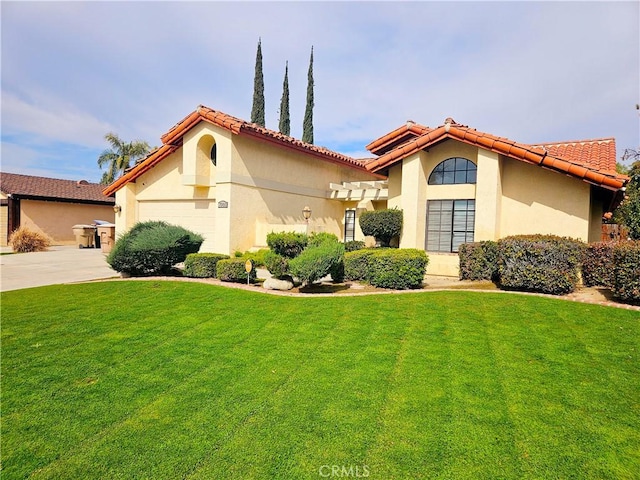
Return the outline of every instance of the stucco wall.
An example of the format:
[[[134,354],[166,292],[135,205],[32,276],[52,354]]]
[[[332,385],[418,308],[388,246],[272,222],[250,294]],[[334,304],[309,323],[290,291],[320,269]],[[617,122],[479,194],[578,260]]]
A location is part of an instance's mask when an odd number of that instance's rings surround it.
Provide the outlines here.
[[[113,206],[91,205],[68,203],[27,200],[20,200],[20,225],[49,235],[53,239],[55,244],[75,244],[75,236],[72,230],[72,226],[78,224],[90,224],[95,220],[101,220],[113,222],[114,218]]]

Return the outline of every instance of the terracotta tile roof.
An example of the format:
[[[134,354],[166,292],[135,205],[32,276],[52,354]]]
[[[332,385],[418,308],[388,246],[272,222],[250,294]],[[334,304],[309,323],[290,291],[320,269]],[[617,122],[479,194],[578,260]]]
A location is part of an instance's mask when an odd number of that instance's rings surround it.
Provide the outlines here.
[[[216,125],[238,135],[244,135],[285,148],[295,150],[315,157],[319,159],[358,169],[371,174],[365,167],[365,162],[330,150],[326,148],[306,143],[283,134],[237,118],[201,105],[197,109],[182,120],[161,137],[163,146],[153,152],[142,161],[129,170],[125,174],[104,190],[104,194],[112,194],[128,182],[134,181],[137,177],[151,168],[182,145],[182,139],[186,132],[202,121]]]
[[[365,148],[372,153],[376,155],[382,155],[395,148],[432,130],[431,128],[421,125],[409,120],[406,124],[379,138],[370,143]]]
[[[615,172],[617,160],[616,155],[616,147],[614,138],[604,138],[600,139],[547,143],[532,146],[543,147],[549,154],[573,160],[587,165],[601,171],[606,171]]]
[[[24,198],[68,201],[75,201],[79,203],[95,203],[114,204],[116,199],[103,194],[104,185],[97,184],[84,181],[66,180],[2,172],[0,175],[0,191],[6,194],[10,194]]]
[[[448,139],[455,139],[512,158],[573,176],[589,183],[613,190],[621,189],[629,179],[625,176],[618,174],[608,168],[604,169],[600,167],[602,163],[608,167],[611,163],[611,148],[613,148],[613,157],[615,161],[615,143],[601,140],[578,142],[571,142],[575,144],[581,143],[590,144],[601,142],[604,146],[595,148],[571,148],[559,146],[564,144],[530,145],[516,142],[508,139],[481,132],[460,124],[449,118],[444,124],[386,153],[375,160],[366,164],[367,169],[379,173],[384,171],[407,156]],[[601,149],[606,158],[595,160]],[[591,153],[587,154],[588,149]]]

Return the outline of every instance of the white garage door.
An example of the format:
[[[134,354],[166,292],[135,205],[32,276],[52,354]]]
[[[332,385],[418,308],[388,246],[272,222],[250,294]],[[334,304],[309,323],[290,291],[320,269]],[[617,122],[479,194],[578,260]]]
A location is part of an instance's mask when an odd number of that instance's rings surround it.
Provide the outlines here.
[[[213,200],[174,200],[170,201],[140,201],[138,204],[138,221],[161,220],[171,224],[179,225],[202,235],[206,239],[199,250],[203,252],[210,251],[214,251],[214,240],[215,224],[216,202]]]

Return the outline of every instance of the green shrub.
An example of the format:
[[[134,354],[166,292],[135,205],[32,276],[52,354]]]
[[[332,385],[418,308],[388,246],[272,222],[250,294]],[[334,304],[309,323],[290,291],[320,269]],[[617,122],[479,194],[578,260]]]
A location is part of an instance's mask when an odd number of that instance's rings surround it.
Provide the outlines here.
[[[374,256],[375,249],[361,249],[345,253],[344,260],[344,275],[346,280],[363,281],[370,282],[370,259]]]
[[[301,233],[291,232],[284,232],[278,233],[272,232],[267,235],[267,243],[272,251],[280,255],[291,259],[299,255],[307,245],[308,239],[307,235]]]
[[[292,275],[298,278],[305,284],[310,284],[335,271],[343,260],[344,254],[344,245],[340,242],[326,241],[317,246],[308,247],[298,256],[289,262],[289,270]]]
[[[339,241],[338,237],[334,234],[325,232],[313,232],[308,238],[307,247],[317,246],[327,241],[335,243],[338,243]]]
[[[585,244],[581,241],[564,237],[545,235],[524,235],[507,237],[498,241],[499,263],[499,279],[501,288],[527,291],[533,291],[552,294],[565,294],[573,291],[579,282],[579,270],[584,254]]]
[[[217,276],[221,281],[241,283],[247,283],[247,278],[249,275],[250,282],[254,282],[257,276],[255,266],[253,263],[251,273],[247,274],[245,267],[246,259],[240,258],[232,258],[227,259],[219,260],[217,264]]]
[[[114,270],[134,276],[149,275],[161,273],[168,273],[175,264],[185,261],[187,255],[198,251],[203,241],[203,237],[182,227],[159,221],[140,222],[119,238],[107,258],[107,262]]]
[[[349,252],[358,250],[366,248],[365,247],[365,241],[353,240],[351,241],[345,242],[345,252]]]
[[[402,210],[396,209],[386,209],[384,210],[379,210],[363,212],[359,219],[359,224],[364,235],[373,236],[381,246],[388,246],[391,240],[395,237],[399,236],[401,232],[403,223],[403,214]]]
[[[21,226],[13,231],[9,237],[8,243],[12,248],[14,252],[24,253],[46,251],[52,242],[52,239],[46,234],[30,230],[25,226]]]
[[[370,283],[377,287],[395,289],[414,289],[422,287],[428,261],[428,257],[425,251],[416,249],[378,249],[370,259]]]
[[[616,242],[596,242],[588,245],[585,252],[582,267],[582,275],[584,286],[601,286],[612,287],[614,282],[614,263],[613,252]]]
[[[272,251],[269,251],[264,254],[264,264],[266,269],[275,277],[281,277],[288,274],[289,268],[289,259]]]
[[[613,253],[614,265],[613,294],[622,300],[634,303],[640,303],[640,241],[628,241],[624,242],[619,242],[614,248]]]
[[[191,253],[193,254],[188,254],[184,262],[183,276],[197,278],[217,278],[216,267],[219,260],[228,259],[228,255],[213,253]]]
[[[461,280],[493,280],[497,279],[498,273],[498,246],[497,242],[491,241],[481,241],[483,242],[469,243],[460,245],[459,250],[459,276]]]

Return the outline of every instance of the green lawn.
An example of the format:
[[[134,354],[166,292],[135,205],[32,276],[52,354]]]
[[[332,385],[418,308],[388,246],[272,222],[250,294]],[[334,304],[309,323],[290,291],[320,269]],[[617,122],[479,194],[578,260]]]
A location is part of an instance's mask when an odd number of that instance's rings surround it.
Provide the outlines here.
[[[373,479],[455,479],[638,478],[640,467],[640,312],[524,295],[477,292],[435,292],[332,298],[281,297],[195,283],[132,281],[49,287],[2,293],[2,478],[163,479],[303,479],[367,477]]]

